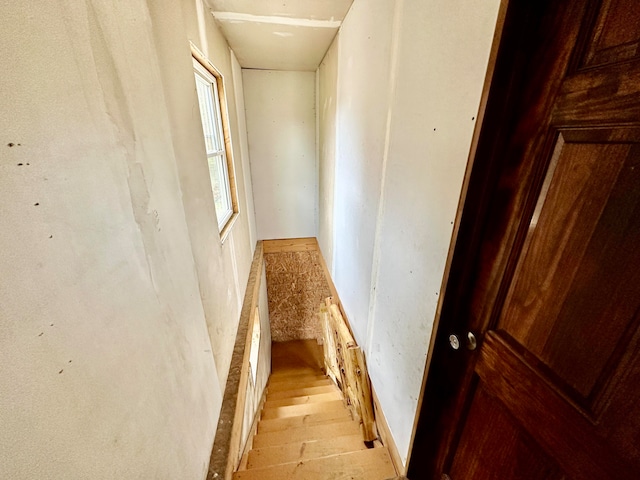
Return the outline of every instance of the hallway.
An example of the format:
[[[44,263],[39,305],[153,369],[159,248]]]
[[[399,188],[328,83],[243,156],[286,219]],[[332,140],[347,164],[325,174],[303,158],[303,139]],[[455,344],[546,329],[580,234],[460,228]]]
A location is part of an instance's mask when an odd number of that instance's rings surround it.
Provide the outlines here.
[[[0,48],[10,65],[0,78],[3,104],[0,168],[0,348],[2,364],[0,379],[0,478],[230,480],[240,461],[270,374],[272,340],[319,337],[312,327],[320,300],[336,296],[367,365],[380,436],[399,475],[406,473],[428,354],[467,161],[478,122],[484,83],[500,2],[341,0],[284,2],[248,0],[132,0],[128,2],[62,0],[58,2],[7,2],[0,23]],[[267,442],[246,458],[248,470],[265,467],[257,450],[303,448],[304,469],[338,456],[327,448],[343,445],[353,458],[382,453],[356,445],[343,416],[336,428],[324,408],[341,403],[324,381],[278,391],[276,366],[256,447],[269,425],[286,425],[287,441],[299,420],[332,432],[332,441],[302,437],[295,444]],[[279,256],[261,249],[263,240],[313,238],[313,245],[287,246]],[[323,276],[332,278],[334,290],[322,288]],[[218,436],[227,452],[218,460]],[[265,418],[275,412],[290,412],[283,418]],[[276,270],[281,280],[268,280]],[[300,413],[312,407],[321,413]]]
[[[331,480],[345,479],[384,480],[396,476],[387,448],[377,441],[370,450],[363,441],[359,426],[351,417],[343,402],[341,392],[322,371],[322,348],[313,340],[274,343],[272,349],[272,372],[267,388],[266,400],[252,445],[252,449],[244,455],[239,471],[233,476],[234,480],[282,480],[297,478]]]

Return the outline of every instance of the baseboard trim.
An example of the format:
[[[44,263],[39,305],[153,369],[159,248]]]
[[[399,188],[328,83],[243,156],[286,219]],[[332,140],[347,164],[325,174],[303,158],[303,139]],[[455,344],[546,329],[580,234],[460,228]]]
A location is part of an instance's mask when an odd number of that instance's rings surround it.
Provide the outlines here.
[[[372,392],[374,406],[375,418],[379,437],[385,447],[387,447],[393,464],[398,475],[402,476],[406,475],[406,467],[403,463],[396,444],[394,440],[387,421],[379,402],[378,397],[372,384],[371,388]]]

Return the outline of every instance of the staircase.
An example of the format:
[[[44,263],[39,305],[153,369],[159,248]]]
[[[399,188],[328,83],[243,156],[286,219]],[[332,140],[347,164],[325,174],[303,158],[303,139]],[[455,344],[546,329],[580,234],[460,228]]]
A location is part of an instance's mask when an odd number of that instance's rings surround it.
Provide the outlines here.
[[[244,457],[239,470],[233,476],[234,480],[384,480],[395,477],[396,473],[386,447],[375,441],[373,448],[367,448],[363,440],[359,424],[353,420],[343,402],[341,392],[321,370],[322,352],[315,341],[295,341],[274,344],[272,352],[272,373],[267,388],[267,396],[251,449]]]

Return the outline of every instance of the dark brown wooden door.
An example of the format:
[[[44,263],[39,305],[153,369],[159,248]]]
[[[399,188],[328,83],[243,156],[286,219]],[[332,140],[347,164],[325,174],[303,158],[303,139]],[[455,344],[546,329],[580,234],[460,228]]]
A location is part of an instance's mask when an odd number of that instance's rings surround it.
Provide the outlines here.
[[[632,0],[528,2],[536,6],[510,6],[478,154],[471,177],[442,318],[411,461],[409,478],[494,479],[640,479],[640,2]],[[481,341],[476,351],[464,350],[466,331],[473,331]],[[452,333],[462,340],[458,351],[446,344]]]

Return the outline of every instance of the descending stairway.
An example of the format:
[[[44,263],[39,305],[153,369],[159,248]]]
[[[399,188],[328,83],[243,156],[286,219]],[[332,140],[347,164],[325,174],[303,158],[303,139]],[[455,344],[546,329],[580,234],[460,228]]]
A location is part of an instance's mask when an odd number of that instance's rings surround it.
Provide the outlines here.
[[[387,448],[376,442],[373,448],[367,448],[362,438],[359,424],[352,419],[348,410],[343,403],[341,392],[321,370],[321,353],[315,341],[297,341],[274,344],[272,357],[273,371],[268,383],[266,400],[253,442],[252,448],[244,458],[239,471],[234,474],[234,480],[385,480],[396,476]]]

